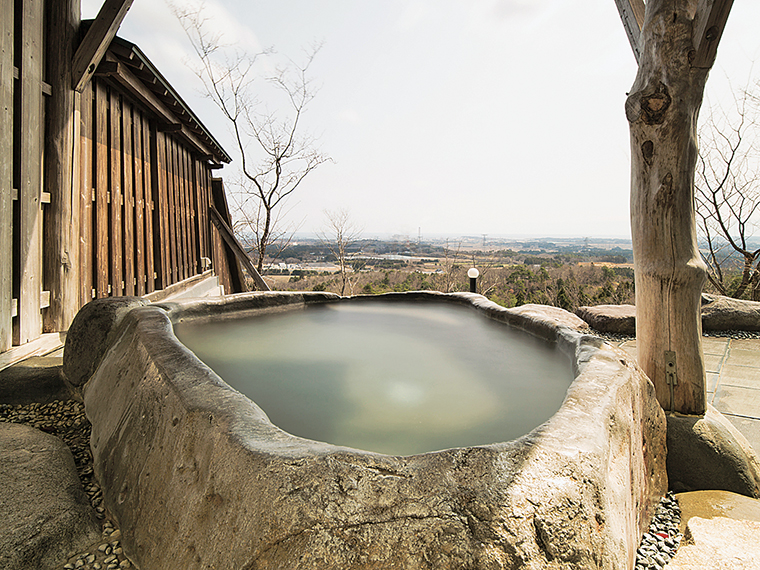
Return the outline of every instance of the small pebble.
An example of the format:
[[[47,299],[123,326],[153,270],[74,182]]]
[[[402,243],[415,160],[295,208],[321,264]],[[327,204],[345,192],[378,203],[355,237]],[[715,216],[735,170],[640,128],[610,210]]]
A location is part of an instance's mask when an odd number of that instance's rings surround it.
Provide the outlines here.
[[[681,539],[679,531],[680,517],[680,508],[672,493],[668,493],[662,500],[656,511],[652,522],[647,532],[642,536],[642,540],[637,552],[635,566],[636,570],[650,570],[654,568],[660,569],[665,567],[676,552]]]

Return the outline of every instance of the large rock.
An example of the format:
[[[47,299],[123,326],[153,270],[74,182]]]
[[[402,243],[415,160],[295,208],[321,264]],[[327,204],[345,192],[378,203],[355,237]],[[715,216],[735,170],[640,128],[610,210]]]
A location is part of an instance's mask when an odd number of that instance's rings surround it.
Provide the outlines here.
[[[706,413],[703,417],[667,415],[667,466],[670,488],[676,492],[708,490],[723,490],[760,499],[760,461],[751,446],[740,432],[717,410],[708,404]]]
[[[685,537],[675,556],[667,567],[668,570],[700,570],[704,568],[731,570],[747,570],[757,568],[760,564],[760,501],[724,491],[703,491],[677,494],[682,517],[681,530]]]
[[[702,294],[702,321],[704,330],[737,330],[760,331],[760,302],[740,300],[722,296],[717,296]]]
[[[69,400],[72,396],[72,391],[62,378],[60,357],[41,356],[32,357],[0,371],[0,403],[15,405],[26,405],[33,402],[48,403],[58,400]]]
[[[3,487],[0,493],[0,568],[18,570],[43,570],[60,568],[68,557],[84,550],[99,539],[100,533],[93,511],[80,484],[71,452],[60,439],[28,426],[0,422],[0,481]]]
[[[579,307],[575,313],[592,328],[600,332],[604,332],[631,335],[636,335],[636,326],[635,322],[636,310],[634,305],[601,305],[592,307],[588,306]]]
[[[93,300],[84,306],[78,313],[70,326],[66,339],[62,367],[62,371],[65,379],[74,386],[80,386],[92,375],[112,340],[112,336],[118,333],[117,325],[129,311],[136,307],[150,304],[146,300],[139,297],[113,297]]]
[[[740,300],[722,296],[703,294],[701,312],[703,329],[711,331],[736,330],[760,331],[760,302]],[[594,330],[601,332],[635,335],[636,331],[635,321],[636,317],[636,308],[632,305],[599,305],[578,307],[575,312],[582,319]]]
[[[371,453],[294,437],[273,425],[259,407],[227,385],[173,337],[172,321],[226,314],[226,303],[200,301],[135,308],[125,316],[101,362],[83,388],[87,412],[93,427],[92,440],[95,471],[103,486],[105,504],[119,521],[126,553],[145,570],[176,568],[423,568],[631,569],[641,536],[667,486],[665,474],[665,419],[650,382],[624,353],[556,322],[577,323],[573,315],[527,309],[529,316],[508,311],[480,297],[427,295],[427,299],[472,303],[490,317],[512,322],[558,342],[571,356],[577,375],[560,410],[549,421],[517,441],[401,457]],[[260,294],[235,297],[229,305],[244,312],[257,303]],[[283,303],[331,301],[327,296],[282,296]],[[267,293],[269,308],[277,297]]]

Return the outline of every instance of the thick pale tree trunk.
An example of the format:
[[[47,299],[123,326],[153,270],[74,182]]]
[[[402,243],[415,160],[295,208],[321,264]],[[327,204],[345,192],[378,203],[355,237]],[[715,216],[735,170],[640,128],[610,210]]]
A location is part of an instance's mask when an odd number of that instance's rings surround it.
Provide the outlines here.
[[[649,0],[646,4],[646,15],[640,38],[641,51],[638,74],[626,103],[626,114],[630,124],[632,173],[630,202],[636,288],[638,361],[655,386],[658,399],[664,410],[690,414],[703,414],[706,408],[705,373],[701,342],[700,296],[706,273],[697,245],[694,206],[694,174],[697,155],[697,121],[708,70],[692,67],[689,59],[694,57],[693,26],[698,0]]]

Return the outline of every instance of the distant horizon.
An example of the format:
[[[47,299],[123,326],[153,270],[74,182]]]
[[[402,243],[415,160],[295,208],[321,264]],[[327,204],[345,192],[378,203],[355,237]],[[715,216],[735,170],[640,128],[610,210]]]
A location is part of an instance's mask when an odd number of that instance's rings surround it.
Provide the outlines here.
[[[618,241],[631,243],[631,237],[620,235],[560,234],[552,235],[540,234],[483,234],[450,232],[442,233],[426,233],[422,232],[419,236],[421,241],[453,239],[467,239],[482,240],[485,235],[486,241],[493,240],[528,241],[565,241],[572,240],[576,241],[586,239],[590,241],[595,240]],[[416,241],[419,234],[388,232],[362,232],[358,239],[377,239],[388,240],[401,237]],[[320,239],[318,233],[305,231],[293,233],[293,239]]]

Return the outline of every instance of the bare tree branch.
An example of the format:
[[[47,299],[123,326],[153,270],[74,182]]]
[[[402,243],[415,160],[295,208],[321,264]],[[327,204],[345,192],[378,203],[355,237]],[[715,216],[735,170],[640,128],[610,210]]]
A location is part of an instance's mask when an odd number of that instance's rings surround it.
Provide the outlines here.
[[[730,112],[717,108],[711,109],[700,131],[700,147],[695,180],[695,204],[699,233],[705,243],[706,251],[701,253],[708,267],[708,280],[722,294],[739,298],[749,293],[754,300],[760,300],[760,276],[759,272],[760,249],[751,248],[750,241],[759,222],[760,202],[760,130],[760,97],[749,89],[743,89],[734,98],[734,107]],[[735,279],[736,270],[731,271],[732,266],[738,266],[739,279]]]
[[[189,8],[173,5],[172,9],[185,31],[199,60],[195,71],[204,86],[205,94],[219,109],[228,122],[238,151],[242,176],[238,183],[241,195],[236,201],[236,215],[235,230],[245,236],[254,236],[258,272],[262,272],[265,259],[271,255],[273,244],[289,242],[292,234],[278,229],[284,214],[282,209],[286,201],[302,184],[307,175],[330,158],[319,151],[316,139],[302,132],[302,118],[317,92],[309,75],[309,68],[322,45],[315,45],[307,52],[305,62],[299,65],[291,60],[269,72],[266,66],[275,55],[271,48],[252,54],[222,43],[222,35],[208,32],[208,20],[203,7]],[[274,94],[282,96],[284,102],[273,111],[256,97],[268,87],[274,88]]]
[[[335,211],[325,210],[326,226],[325,231],[317,232],[320,240],[337,260],[340,268],[341,284],[340,295],[344,294],[347,286],[351,295],[353,293],[353,282],[351,275],[354,270],[348,263],[348,248],[354,244],[360,239],[362,230],[353,223],[347,210],[342,209]]]

